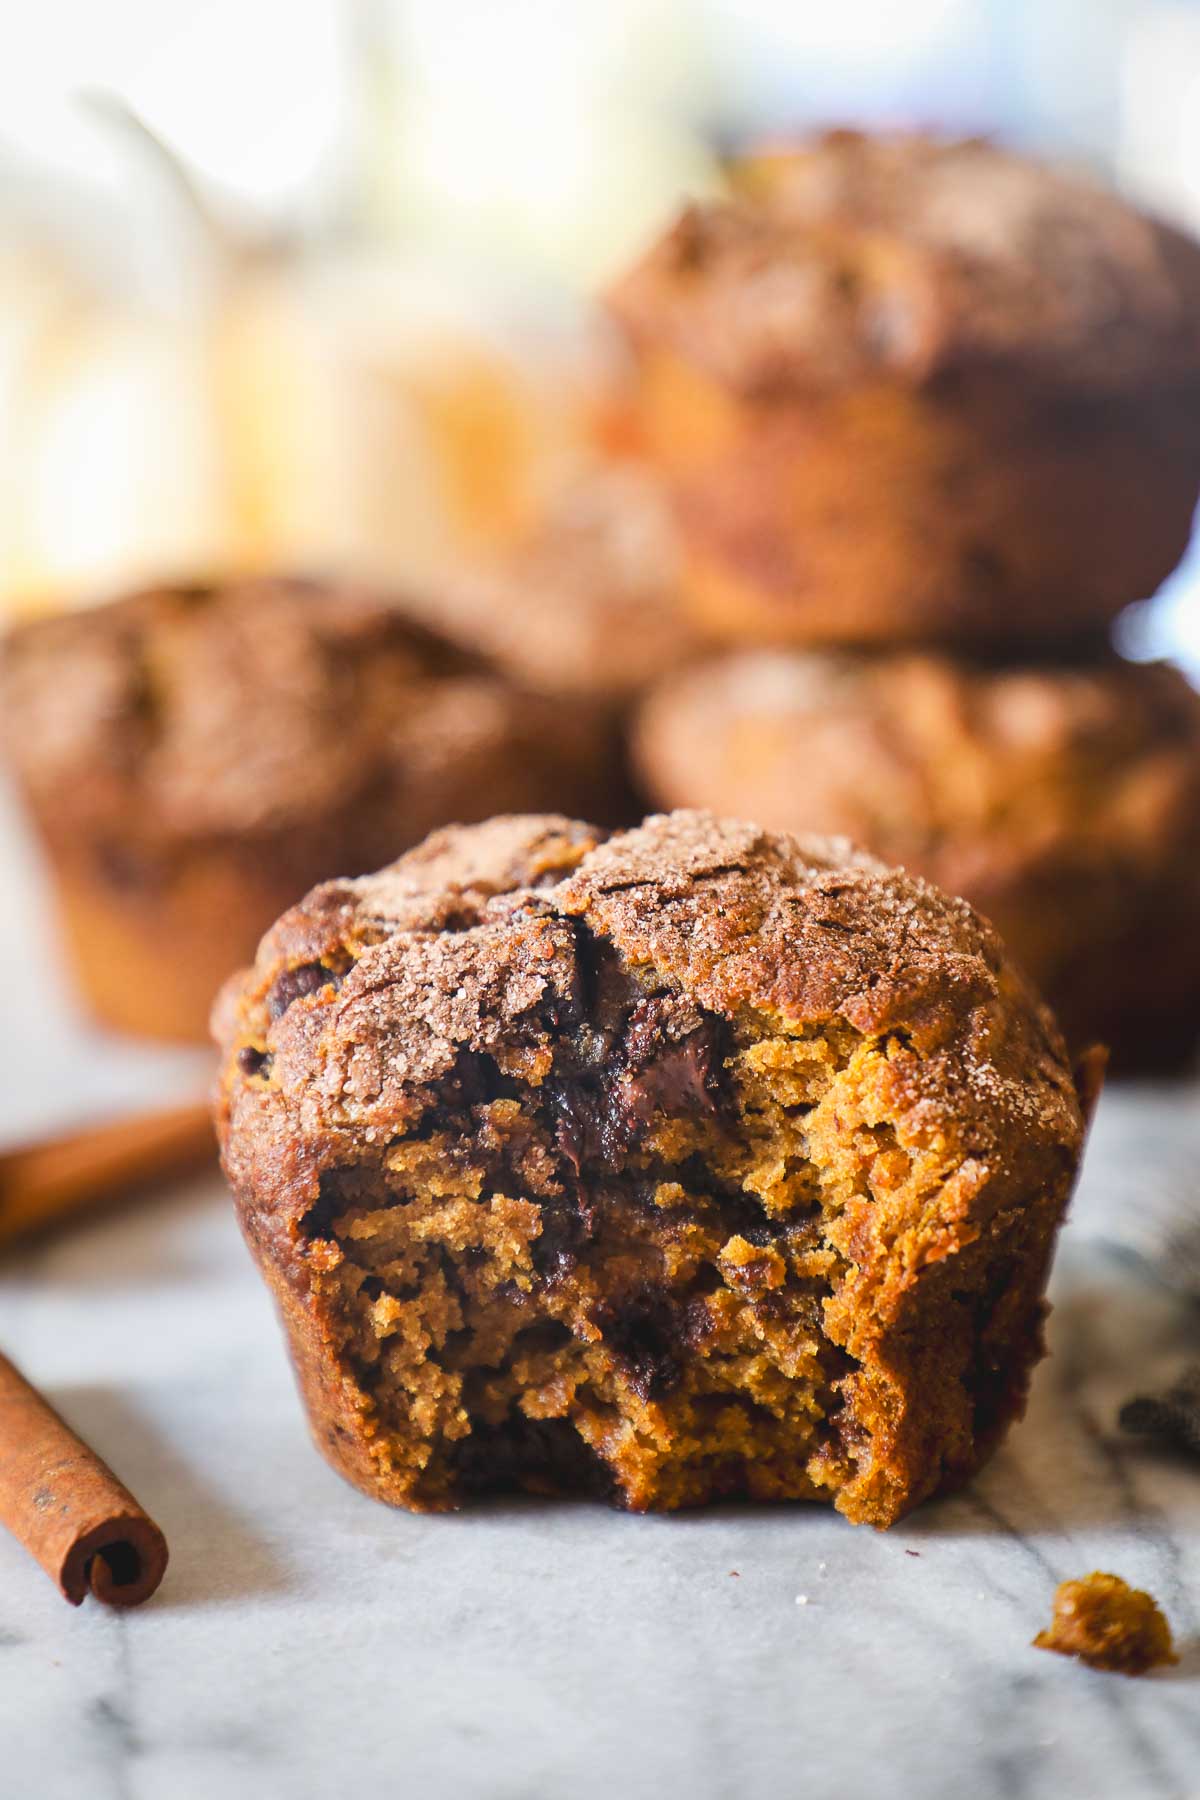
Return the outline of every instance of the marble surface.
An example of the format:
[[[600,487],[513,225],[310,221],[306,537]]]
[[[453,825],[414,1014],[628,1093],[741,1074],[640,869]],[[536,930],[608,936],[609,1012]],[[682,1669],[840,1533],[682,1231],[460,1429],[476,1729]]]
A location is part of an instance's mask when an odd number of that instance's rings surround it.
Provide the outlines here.
[[[67,1607],[17,1545],[0,1538],[0,1793],[12,1800],[315,1800],[358,1793],[423,1800],[643,1800],[673,1791],[691,1800],[804,1795],[810,1800],[928,1796],[1200,1797],[1200,1466],[1155,1455],[1115,1432],[1115,1410],[1132,1388],[1169,1375],[1200,1345],[1198,1317],[1138,1267],[1128,1221],[1147,1218],[1167,1188],[1186,1190],[1200,1140],[1200,1089],[1114,1089],[1105,1099],[1056,1275],[1051,1359],[1040,1370],[1028,1419],[974,1487],[880,1536],[817,1509],[731,1509],[670,1519],[625,1517],[594,1506],[508,1503],[450,1519],[394,1516],[346,1488],[311,1451],[268,1301],[246,1257],[217,1179],[203,1180],[0,1261],[0,1341],[130,1483],[168,1532],[173,1562],[157,1599],[130,1615]],[[185,1088],[203,1077],[203,1058],[164,1058],[80,1032],[51,966],[37,870],[0,806],[4,941],[33,945],[6,969],[0,1141],[65,1118]],[[1031,1650],[1058,1580],[1101,1566],[1151,1589],[1168,1611],[1183,1650],[1180,1667],[1136,1682]]]

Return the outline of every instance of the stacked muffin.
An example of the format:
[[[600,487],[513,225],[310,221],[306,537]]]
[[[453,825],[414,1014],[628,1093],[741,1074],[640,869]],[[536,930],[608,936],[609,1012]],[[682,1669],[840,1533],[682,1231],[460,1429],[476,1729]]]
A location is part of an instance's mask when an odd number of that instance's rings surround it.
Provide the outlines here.
[[[9,634],[0,651],[0,733],[48,853],[79,986],[99,1020],[127,1031],[204,1041],[214,994],[228,973],[250,958],[266,926],[321,878],[374,868],[449,819],[479,820],[494,812],[568,806],[609,819],[625,809],[595,716],[520,687],[489,660],[425,626],[398,602],[344,582],[258,578],[140,592],[90,609],[32,622]]]
[[[599,711],[621,735],[631,704],[657,679],[694,659],[704,639],[680,604],[677,533],[659,483],[631,459],[604,463],[580,474],[549,501],[535,526],[501,556],[427,588],[417,603],[434,628],[492,659],[512,680],[537,693],[569,700],[572,710]]]
[[[705,630],[736,645],[722,659],[668,678],[646,701],[636,731],[635,760],[656,803],[710,806],[778,828],[842,832],[973,900],[993,918],[1056,1006],[1075,1045],[1101,1036],[1126,1066],[1176,1063],[1196,1041],[1200,1007],[1200,701],[1176,670],[1123,663],[1107,640],[1116,612],[1156,588],[1184,551],[1200,479],[1200,249],[1110,195],[982,144],[834,134],[805,147],[750,158],[734,171],[732,198],[687,210],[611,295],[637,357],[646,440],[673,498],[682,543],[684,599]]]

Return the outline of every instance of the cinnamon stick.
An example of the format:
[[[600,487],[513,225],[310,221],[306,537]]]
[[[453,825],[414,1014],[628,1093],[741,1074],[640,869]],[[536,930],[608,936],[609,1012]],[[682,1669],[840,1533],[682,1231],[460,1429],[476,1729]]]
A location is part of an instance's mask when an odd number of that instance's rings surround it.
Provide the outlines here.
[[[162,1532],[108,1467],[80,1440],[7,1358],[0,1354],[0,1521],[40,1564],[70,1603],[78,1606],[89,1592],[106,1605],[125,1607],[141,1604],[157,1590],[167,1565],[168,1549]]]
[[[215,1157],[215,1140],[207,1106],[193,1104],[129,1118],[0,1154],[0,1247],[139,1187],[199,1168]]]

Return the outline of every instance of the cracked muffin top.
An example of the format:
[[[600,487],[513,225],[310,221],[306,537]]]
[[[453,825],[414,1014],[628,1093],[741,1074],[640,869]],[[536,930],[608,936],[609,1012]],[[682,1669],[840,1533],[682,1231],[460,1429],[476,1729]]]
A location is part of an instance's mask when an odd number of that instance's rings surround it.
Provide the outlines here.
[[[509,817],[441,831],[379,874],[317,887],[265,936],[254,969],[229,983],[213,1023],[227,1053],[242,1120],[233,1156],[253,1159],[258,1203],[288,1194],[297,1128],[312,1153],[337,1156],[337,1142],[410,1129],[455,1077],[463,1050],[489,1056],[510,1075],[538,1086],[552,1074],[557,1046],[583,1018],[580,934],[604,942],[648,994],[665,989],[689,1007],[686,1035],[700,1014],[718,1015],[751,1033],[829,1025],[878,1038],[893,1034],[914,1052],[896,1060],[892,1081],[908,1112],[964,1152],[1023,1168],[1057,1143],[1077,1147],[1081,1129],[1075,1090],[1054,1022],[1008,962],[997,935],[969,906],[836,840],[792,839],[706,813],[684,810],[612,836],[558,816]],[[630,1038],[616,1055],[623,1108],[638,1113],[638,1049]],[[670,1080],[702,1081],[702,1071],[671,1068]],[[613,1045],[597,1043],[596,1055],[614,1061]]]
[[[837,386],[875,376],[919,384],[969,368],[1021,369],[1052,386],[1105,393],[1200,374],[1200,246],[1083,177],[1041,165],[982,141],[945,142],[918,135],[871,135],[839,130],[800,145],[765,150],[733,165],[731,198],[688,207],[610,295],[614,312],[635,343],[667,344],[733,389],[754,394]]]
[[[921,866],[933,855],[944,883],[969,887],[978,854],[1019,867],[1054,855],[1154,867],[1166,860],[1194,865],[1193,848],[1200,835],[1200,699],[1180,671],[1168,665],[1135,665],[1113,657],[1088,666],[991,666],[927,652],[877,657],[779,650],[732,655],[668,680],[645,704],[637,732],[637,759],[652,794],[664,804],[706,803],[760,817],[779,827],[851,834],[890,861]]]
[[[449,817],[468,816],[556,793],[554,783],[537,775],[558,757],[564,794],[581,792],[573,777],[596,748],[579,723],[516,689],[478,657],[452,644],[371,591],[349,584],[282,577],[233,580],[210,586],[166,586],[20,627],[0,646],[0,711],[6,748],[35,804],[53,821],[85,829],[126,819],[130,835],[159,843],[310,832],[315,820],[379,813],[384,855]],[[402,813],[406,836],[392,828]]]

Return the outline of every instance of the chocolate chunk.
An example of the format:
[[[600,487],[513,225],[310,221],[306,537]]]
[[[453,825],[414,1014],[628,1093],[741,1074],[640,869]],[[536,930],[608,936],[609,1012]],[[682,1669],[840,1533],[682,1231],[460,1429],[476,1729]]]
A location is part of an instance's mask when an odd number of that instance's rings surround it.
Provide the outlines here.
[[[542,1207],[542,1230],[531,1246],[531,1257],[535,1270],[544,1282],[550,1285],[567,1277],[574,1270],[593,1235],[596,1221],[595,1210],[584,1203],[552,1203]]]
[[[631,1072],[620,1085],[619,1102],[627,1117],[630,1138],[648,1125],[655,1111],[676,1115],[697,1112],[715,1116],[719,1110],[723,1060],[719,1049],[716,1021],[706,1018],[680,1038],[671,1037],[672,1015],[665,1001],[648,998],[633,1010],[627,1030],[624,1053]]]
[[[271,1060],[270,1053],[250,1045],[243,1045],[237,1053],[237,1065],[241,1072],[249,1077],[265,1075],[269,1071]]]
[[[671,1016],[670,1002],[658,996],[642,999],[634,1007],[626,1023],[623,1050],[625,1061],[632,1066],[642,1066],[660,1053],[667,1040],[667,1031]]]
[[[703,1347],[713,1330],[713,1315],[708,1306],[704,1293],[695,1293],[688,1297],[684,1306],[681,1333],[684,1343],[694,1350]]]
[[[692,1025],[693,1014],[681,1018],[665,998],[642,998],[628,1015],[618,1048],[610,1048],[604,1063],[573,1077],[546,1084],[554,1115],[554,1136],[557,1147],[578,1177],[586,1165],[601,1165],[617,1173],[623,1168],[629,1151],[658,1111],[670,1114],[703,1113],[713,1116],[719,1113],[722,1063],[716,1022],[705,1019]]]
[[[584,1162],[599,1141],[599,1103],[595,1094],[578,1083],[553,1083],[548,1090],[555,1117],[554,1135],[557,1148],[577,1175],[581,1173]]]
[[[269,1016],[274,1021],[279,1019],[296,1000],[316,992],[326,985],[338,985],[340,979],[320,962],[299,965],[283,971],[276,979],[268,992],[267,1001]]]
[[[602,1498],[610,1493],[613,1477],[567,1419],[531,1419],[516,1410],[499,1426],[474,1420],[470,1434],[447,1448],[447,1458],[461,1494],[503,1493],[521,1490],[548,1493],[590,1493]]]
[[[319,1176],[317,1198],[299,1220],[299,1232],[305,1238],[332,1239],[334,1221],[354,1205],[364,1203],[378,1206],[378,1196],[371,1193],[368,1172],[349,1167],[323,1170]]]
[[[578,1177],[585,1164],[599,1164],[618,1172],[623,1167],[630,1140],[627,1122],[614,1102],[608,1084],[599,1078],[590,1076],[573,1081],[549,1084],[549,1094],[555,1117],[554,1137],[557,1148]]]
[[[678,1382],[682,1371],[682,1324],[677,1307],[665,1291],[649,1287],[618,1302],[601,1304],[592,1314],[593,1321],[602,1332],[606,1346],[623,1367],[631,1385],[642,1400],[660,1397]]]
[[[520,1091],[516,1083],[503,1075],[493,1058],[471,1051],[462,1051],[456,1059],[454,1069],[442,1088],[440,1104],[441,1110],[459,1110],[489,1103],[501,1097],[516,1097]]]

